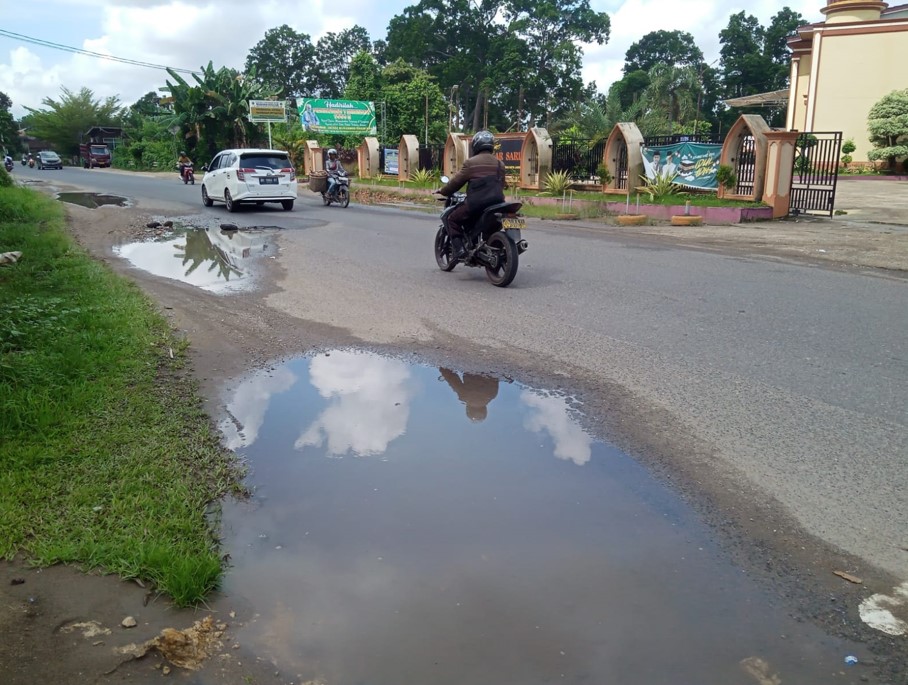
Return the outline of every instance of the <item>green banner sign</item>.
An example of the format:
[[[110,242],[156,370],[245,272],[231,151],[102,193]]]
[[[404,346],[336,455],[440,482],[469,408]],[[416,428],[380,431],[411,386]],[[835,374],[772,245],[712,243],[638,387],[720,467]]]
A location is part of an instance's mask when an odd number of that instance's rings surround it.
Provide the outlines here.
[[[678,185],[701,189],[718,190],[718,183],[716,177],[722,148],[722,144],[694,143],[683,142],[675,144],[642,148],[645,175],[652,180],[658,177],[669,177]]]
[[[344,100],[303,98],[298,100],[298,111],[303,128],[314,133],[373,136],[377,134],[376,119],[374,103],[370,102]]]

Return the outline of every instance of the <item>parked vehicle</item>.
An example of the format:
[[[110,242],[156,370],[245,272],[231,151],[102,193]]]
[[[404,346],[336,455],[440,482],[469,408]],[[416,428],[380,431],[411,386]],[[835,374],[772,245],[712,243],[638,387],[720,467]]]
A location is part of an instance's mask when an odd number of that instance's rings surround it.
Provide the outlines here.
[[[42,151],[38,153],[37,160],[37,167],[39,170],[44,169],[63,169],[62,160],[56,152],[52,151]]]
[[[83,168],[106,167],[110,167],[111,163],[111,157],[109,149],[106,144],[100,143],[89,143],[87,144],[80,144],[80,160]]]
[[[194,185],[194,169],[193,164],[178,164],[177,169],[184,184],[189,184]]]
[[[260,149],[233,149],[222,151],[215,156],[211,163],[202,167],[204,174],[201,191],[203,204],[209,208],[216,202],[223,202],[229,212],[236,212],[241,204],[253,203],[260,205],[266,202],[279,202],[284,210],[292,210],[298,191],[295,172],[287,152],[278,150]]]
[[[521,238],[521,230],[526,227],[525,219],[518,213],[523,204],[519,202],[505,202],[488,207],[472,224],[464,225],[464,244],[467,256],[463,261],[464,266],[485,268],[487,277],[492,284],[499,287],[507,287],[514,279],[518,270],[519,257],[528,247],[527,241]],[[466,200],[466,193],[455,193],[448,197],[439,197],[439,201],[445,201],[445,207],[441,214],[441,223],[435,238],[435,257],[440,270],[447,272],[452,271],[461,261],[453,258],[453,251],[446,225],[446,217],[460,204]],[[442,177],[442,182],[447,183],[447,177]]]

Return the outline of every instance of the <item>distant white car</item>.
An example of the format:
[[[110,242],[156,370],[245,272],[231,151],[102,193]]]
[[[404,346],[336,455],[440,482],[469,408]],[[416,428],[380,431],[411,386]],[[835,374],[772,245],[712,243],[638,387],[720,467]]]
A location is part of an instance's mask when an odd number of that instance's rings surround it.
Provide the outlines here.
[[[203,204],[209,208],[215,202],[224,202],[229,213],[237,211],[240,204],[254,203],[260,205],[266,202],[279,202],[284,210],[291,211],[298,194],[298,187],[294,169],[287,151],[260,149],[232,149],[219,152],[210,163],[202,168],[205,173],[202,180],[201,191]]]

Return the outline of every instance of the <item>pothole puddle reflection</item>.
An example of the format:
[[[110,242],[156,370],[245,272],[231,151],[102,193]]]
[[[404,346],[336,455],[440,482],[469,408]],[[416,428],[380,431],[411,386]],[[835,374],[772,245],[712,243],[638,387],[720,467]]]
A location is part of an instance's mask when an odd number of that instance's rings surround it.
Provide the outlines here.
[[[589,436],[576,421],[566,397],[487,377],[409,364],[397,359],[349,349],[292,361],[241,381],[229,397],[223,429],[227,443],[250,462],[251,501],[225,503],[223,521],[226,550],[232,557],[223,592],[251,603],[259,616],[239,629],[239,639],[283,670],[332,685],[488,682],[525,685],[551,682],[750,683],[754,664],[784,682],[819,685],[841,670],[841,655],[861,652],[789,617],[722,556],[692,513],[625,454]]]
[[[168,235],[163,239],[125,244],[115,248],[115,253],[129,261],[132,265],[156,275],[184,282],[214,293],[226,293],[247,290],[253,287],[255,281],[254,258],[269,253],[275,231],[242,229],[225,231],[218,228],[189,230],[177,236]]]

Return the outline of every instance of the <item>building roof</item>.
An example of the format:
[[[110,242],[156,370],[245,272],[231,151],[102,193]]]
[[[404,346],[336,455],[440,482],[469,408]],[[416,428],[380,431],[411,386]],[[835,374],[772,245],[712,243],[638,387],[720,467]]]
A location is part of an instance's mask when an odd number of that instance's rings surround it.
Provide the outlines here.
[[[84,133],[84,137],[89,138],[94,138],[103,136],[110,137],[119,137],[122,133],[122,128],[110,126],[94,126]]]
[[[789,98],[789,89],[783,89],[774,91],[733,98],[724,100],[725,104],[731,107],[776,107],[788,104]]]

